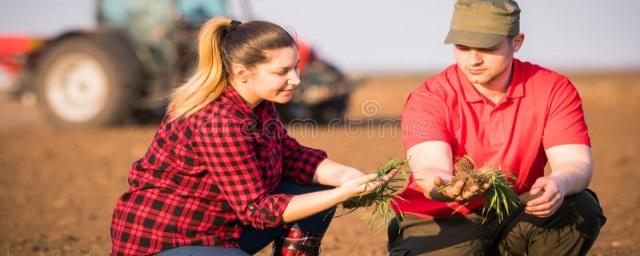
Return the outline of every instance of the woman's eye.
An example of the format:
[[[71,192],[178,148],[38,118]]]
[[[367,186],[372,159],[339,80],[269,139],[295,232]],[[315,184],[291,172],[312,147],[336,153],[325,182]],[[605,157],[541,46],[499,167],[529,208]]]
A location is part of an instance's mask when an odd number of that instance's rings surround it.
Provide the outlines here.
[[[289,71],[286,69],[279,69],[281,70],[277,70],[273,72],[273,74],[280,75],[284,75]]]

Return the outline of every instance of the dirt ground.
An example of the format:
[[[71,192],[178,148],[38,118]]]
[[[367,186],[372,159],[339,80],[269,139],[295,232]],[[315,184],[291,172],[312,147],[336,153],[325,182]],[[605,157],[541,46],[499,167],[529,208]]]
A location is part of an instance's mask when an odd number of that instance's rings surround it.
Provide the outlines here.
[[[0,98],[0,255],[107,255],[110,249],[109,226],[113,207],[117,197],[127,188],[127,173],[131,162],[142,156],[156,129],[156,124],[85,130],[59,130],[49,126],[34,107],[27,107],[9,100],[3,94]],[[593,144],[596,171],[590,187],[599,195],[608,220],[590,254],[595,255],[640,255],[640,189],[640,134],[640,72],[601,74],[578,74],[570,76],[581,93]],[[397,119],[407,93],[424,79],[426,75],[372,77],[354,93],[349,112],[350,119],[370,118],[377,121],[352,121],[349,126],[289,127],[290,132],[305,145],[325,149],[333,159],[370,171],[389,158],[399,158],[403,155]],[[385,255],[386,231],[373,232],[366,220],[367,212],[361,211],[335,219],[323,243],[322,251],[324,255]],[[265,250],[260,255],[267,255],[269,250]]]

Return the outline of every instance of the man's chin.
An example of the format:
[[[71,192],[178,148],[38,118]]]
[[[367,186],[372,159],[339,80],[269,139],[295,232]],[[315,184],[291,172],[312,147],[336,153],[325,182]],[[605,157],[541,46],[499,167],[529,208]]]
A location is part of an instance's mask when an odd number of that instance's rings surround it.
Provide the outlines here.
[[[487,83],[491,80],[484,77],[473,76],[469,76],[467,77],[470,82],[477,85],[482,85]]]

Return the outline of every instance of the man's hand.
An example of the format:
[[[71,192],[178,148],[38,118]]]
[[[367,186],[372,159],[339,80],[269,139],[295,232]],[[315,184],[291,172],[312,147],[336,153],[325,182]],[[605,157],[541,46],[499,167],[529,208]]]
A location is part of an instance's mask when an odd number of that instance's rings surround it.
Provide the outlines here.
[[[542,192],[540,196],[526,203],[525,213],[539,217],[548,217],[554,214],[558,210],[562,203],[566,192],[566,186],[558,177],[549,176],[538,178],[532,187],[529,193],[535,195]]]
[[[439,189],[442,188],[439,194],[445,197],[438,198],[436,195],[436,200],[449,201],[453,200],[460,201],[467,201],[472,199],[483,193],[490,187],[490,183],[485,183],[480,186],[475,184],[465,188],[465,181],[458,181],[454,184],[447,186],[443,180],[439,175],[434,178],[434,183],[435,187]],[[432,197],[433,199],[433,192]]]

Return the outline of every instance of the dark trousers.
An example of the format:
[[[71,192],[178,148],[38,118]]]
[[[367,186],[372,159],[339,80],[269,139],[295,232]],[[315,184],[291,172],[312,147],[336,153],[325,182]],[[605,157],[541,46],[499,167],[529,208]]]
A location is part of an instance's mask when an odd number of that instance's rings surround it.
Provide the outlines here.
[[[393,219],[388,227],[388,248],[390,255],[544,255],[585,255],[594,242],[606,220],[595,194],[588,189],[577,194],[565,197],[561,206],[551,217],[541,218],[525,214],[522,207],[514,208],[507,219],[500,223],[495,215],[490,217],[482,224],[482,215],[478,212],[464,216],[457,214],[450,216],[426,220],[413,215],[407,215]],[[524,203],[530,198],[530,194],[524,194],[519,197]]]
[[[335,207],[329,209],[293,223],[284,227],[277,227],[264,230],[260,230],[250,227],[246,227],[240,237],[238,243],[241,249],[249,254],[253,254],[259,251],[273,241],[289,231],[289,226],[302,230],[302,232],[321,237],[327,230],[335,212]],[[282,180],[280,185],[276,189],[274,194],[292,194],[297,195],[331,189],[330,187],[319,185],[311,185],[305,186],[286,180]]]
[[[335,212],[335,207],[329,209],[296,222],[285,226],[261,230],[250,227],[245,227],[238,241],[240,248],[230,248],[197,246],[184,246],[164,251],[158,254],[164,256],[200,256],[213,255],[244,256],[256,253],[265,247],[270,243],[284,234],[292,227],[299,229],[303,232],[321,237],[328,228]],[[331,189],[331,187],[316,185],[302,185],[286,180],[282,180],[280,184],[273,193],[276,194],[291,194],[295,195]]]

